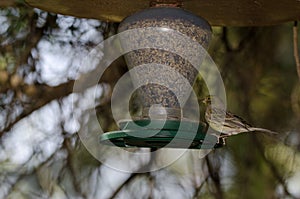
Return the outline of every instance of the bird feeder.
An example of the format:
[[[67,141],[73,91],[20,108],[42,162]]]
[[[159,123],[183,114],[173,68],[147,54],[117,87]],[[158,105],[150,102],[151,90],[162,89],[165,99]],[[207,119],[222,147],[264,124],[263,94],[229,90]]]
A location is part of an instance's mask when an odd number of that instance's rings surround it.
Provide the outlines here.
[[[271,25],[299,19],[300,1],[262,0],[253,1],[241,0],[215,0],[211,1],[197,0],[151,0],[149,9],[149,0],[134,1],[106,0],[99,1],[95,0],[82,1],[76,0],[46,0],[42,1],[36,0],[26,0],[31,6],[40,8],[48,11],[80,17],[94,18],[118,22],[122,21],[119,26],[120,33],[134,29],[139,29],[143,30],[154,27],[158,30],[167,32],[176,31],[188,37],[203,47],[207,49],[211,36],[211,28],[206,19],[213,25],[252,26]],[[177,93],[162,84],[147,83],[137,89],[138,97],[142,103],[142,112],[139,118],[119,122],[120,130],[101,134],[100,143],[124,147],[145,147],[158,148],[165,147],[198,149],[203,148],[209,149],[223,146],[224,142],[213,135],[206,134],[207,128],[206,124],[183,117],[182,107],[186,101],[181,99],[190,94],[188,89],[180,89],[180,85],[174,86]],[[158,77],[150,74],[148,66],[143,70],[133,70],[142,65],[155,64],[158,70],[163,65],[171,68],[185,78],[189,84],[193,85],[198,72],[191,64],[178,54],[161,49],[147,48],[134,50],[124,56],[129,69],[135,71],[130,74],[133,80],[133,84],[138,83],[141,79],[145,82],[151,82]],[[120,41],[122,46],[128,47],[136,42],[150,42],[172,45],[175,50],[184,51],[184,45],[175,38],[166,38],[161,34],[148,35],[148,33],[138,32],[142,34],[134,34]],[[175,78],[166,73],[163,82],[175,82]],[[196,13],[204,17],[198,17]]]
[[[183,117],[183,112],[182,108],[191,92],[191,88],[198,74],[198,70],[187,60],[175,53],[157,47],[155,48],[146,48],[134,50],[125,55],[125,59],[128,66],[133,83],[136,84],[138,97],[142,103],[142,113],[140,117],[134,120],[122,121],[119,125],[121,129],[117,131],[105,133],[101,137],[101,142],[105,144],[113,144],[124,147],[151,147],[158,148],[163,147],[186,148],[194,148],[194,149],[219,147],[223,145],[222,140],[218,140],[216,136],[206,134],[207,128],[206,124],[198,121],[193,121]],[[171,46],[179,52],[187,50],[194,57],[198,56],[199,51],[193,52],[193,48],[188,48],[188,42],[183,42],[174,34],[164,36],[164,34],[175,31],[188,37],[198,44],[207,49],[211,36],[211,28],[206,20],[178,7],[178,4],[157,5],[134,14],[126,18],[120,23],[118,31],[121,33],[128,30],[138,30],[131,33],[126,37],[121,39],[121,45],[126,47],[136,45],[145,47],[145,43],[155,43],[162,47],[167,46]],[[172,74],[171,70],[174,70],[187,80],[188,85],[177,81],[178,77]],[[170,67],[170,69],[160,70],[164,66]],[[156,28],[149,32],[149,28]],[[199,63],[203,57],[199,56]],[[140,70],[131,70],[137,67]],[[150,67],[140,67],[150,65]],[[150,82],[145,84],[141,82]]]

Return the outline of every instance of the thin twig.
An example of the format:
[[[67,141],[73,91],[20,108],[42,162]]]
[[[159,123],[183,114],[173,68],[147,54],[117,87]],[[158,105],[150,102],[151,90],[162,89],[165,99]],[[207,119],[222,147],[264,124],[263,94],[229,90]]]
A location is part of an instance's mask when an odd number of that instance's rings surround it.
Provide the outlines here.
[[[228,79],[229,71],[233,71],[237,72],[240,70],[232,70],[232,68],[236,65],[233,63],[237,62],[237,57],[239,57],[240,53],[245,52],[246,52],[253,41],[255,41],[259,35],[258,29],[256,28],[251,28],[247,31],[246,35],[241,38],[237,47],[233,48],[231,44],[230,43],[228,36],[228,27],[224,27],[222,33],[221,40],[225,48],[226,52],[226,57],[221,65],[223,65],[222,70],[222,76],[225,81]],[[239,69],[239,68],[240,67],[236,68]]]
[[[11,129],[13,126],[24,118],[28,116],[35,111],[39,109],[53,100],[61,98],[66,96],[72,93],[74,84],[74,80],[69,80],[71,81],[67,82],[55,87],[51,87],[45,84],[35,85],[38,91],[33,98],[38,100],[31,106],[26,109],[19,115],[15,118],[15,120],[7,124],[0,132],[0,137]]]
[[[294,57],[297,70],[297,73],[300,81],[300,62],[299,57],[298,42],[298,22],[296,21],[294,22],[293,31],[293,41]]]
[[[249,42],[255,38],[256,37],[254,37],[257,32],[257,29],[255,28],[250,28],[247,33],[240,41],[237,47],[235,48],[232,47],[228,38],[228,28],[223,26],[221,39],[223,42],[227,53],[234,52],[240,52],[245,49],[245,46],[250,43]]]
[[[155,155],[154,151],[156,150],[155,148],[151,148],[151,156],[149,162],[145,165],[144,165],[137,170],[137,171],[133,173],[120,185],[119,186],[110,197],[110,199],[116,198],[116,197],[124,187],[132,181],[138,176],[146,175],[150,175],[150,172],[141,173],[146,170],[150,170],[155,160]]]
[[[202,189],[205,184],[205,182],[206,184],[209,178],[209,175],[207,175],[201,184],[197,187],[196,186],[195,192],[193,198],[198,198],[199,195]]]
[[[222,35],[221,38],[224,44],[225,48],[227,52],[230,52],[234,51],[231,46],[228,39],[228,29],[227,27],[223,27],[222,31]]]
[[[221,187],[221,183],[219,174],[216,170],[215,172],[214,169],[210,161],[208,156],[205,157],[207,167],[208,169],[209,175],[211,178],[214,184],[215,189],[215,193],[214,194],[216,199],[222,199],[223,197],[223,193]]]
[[[293,46],[294,56],[297,72],[299,80],[300,82],[300,62],[299,58],[298,41],[298,22],[296,21],[294,22],[293,31]],[[299,112],[298,110],[300,109],[298,103],[297,104],[298,94],[299,86],[296,85],[296,87],[292,93],[291,97],[292,107],[292,108],[298,117],[300,116]]]
[[[66,165],[70,170],[71,176],[73,179],[73,185],[76,192],[82,196],[82,197],[87,198],[87,195],[82,189],[80,181],[78,180],[76,176],[77,172],[74,167],[75,164],[74,163],[72,159],[73,158],[72,155],[74,152],[74,150],[71,145],[70,139],[66,138],[65,138],[63,143],[63,147],[67,150],[68,154],[67,158],[66,159]]]

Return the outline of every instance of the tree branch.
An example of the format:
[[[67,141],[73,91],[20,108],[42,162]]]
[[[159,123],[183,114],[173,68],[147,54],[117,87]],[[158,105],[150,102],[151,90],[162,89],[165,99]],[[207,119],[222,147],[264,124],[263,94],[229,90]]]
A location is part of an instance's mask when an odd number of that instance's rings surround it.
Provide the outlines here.
[[[31,85],[26,85],[21,88],[16,89],[26,90],[33,86],[35,92],[31,93],[29,97],[31,98],[33,102],[31,106],[27,107],[16,119],[5,127],[0,133],[0,137],[6,132],[10,130],[14,125],[22,119],[29,115],[43,106],[56,99],[60,99],[72,93],[79,93],[83,92],[88,88],[96,85],[90,79],[96,79],[103,68],[100,66],[94,70],[86,74],[83,74],[79,79],[75,80],[71,80],[58,86],[54,87],[49,86],[45,84]],[[128,70],[124,66],[124,59],[119,59],[110,65],[110,66],[104,73],[102,77],[99,82],[105,82],[113,86],[117,80]],[[76,89],[76,91],[73,89],[75,81],[82,87]]]
[[[228,36],[228,31],[227,27],[223,27],[222,30],[222,34],[221,38],[225,46],[225,48],[227,52],[231,52],[234,51],[229,43]]]
[[[206,184],[209,178],[209,175],[207,175],[201,184],[195,188],[195,192],[194,193],[193,198],[198,198],[199,195],[202,189],[205,184],[205,182]]]
[[[296,20],[293,27],[293,44],[294,56],[297,72],[299,79],[300,81],[300,62],[299,57],[298,42],[298,23]]]
[[[214,171],[214,170],[213,166],[212,166],[208,156],[205,157],[207,167],[208,169],[209,175],[211,178],[214,184],[215,189],[215,193],[214,194],[216,199],[223,199],[223,193],[221,188],[221,184],[220,177],[218,171]]]
[[[77,180],[76,175],[77,172],[75,171],[74,166],[75,165],[72,160],[72,154],[74,153],[74,149],[72,147],[69,139],[67,138],[65,138],[63,143],[63,147],[67,150],[68,154],[67,158],[66,159],[66,165],[70,170],[71,176],[73,180],[73,184],[75,191],[79,194],[84,198],[88,198],[86,194],[87,193],[84,193],[80,185],[80,182]]]
[[[150,172],[142,173],[140,173],[146,170],[150,170],[151,167],[155,160],[155,155],[154,151],[157,149],[151,148],[151,156],[149,162],[145,165],[141,167],[135,172],[130,175],[114,192],[111,196],[110,199],[112,199],[116,197],[123,188],[124,186],[128,184],[132,181],[139,175],[150,175]]]
[[[27,107],[19,116],[17,116],[15,120],[7,125],[0,133],[0,137],[6,132],[10,130],[13,126],[21,120],[48,103],[55,99],[59,99],[68,95],[73,91],[74,80],[72,80],[68,82],[55,87],[51,87],[43,84],[34,86],[36,91],[31,97],[34,101],[31,106]],[[26,86],[25,85],[25,89],[30,86],[30,85]]]
[[[14,7],[18,5],[17,1],[15,0],[1,0],[0,3],[0,8]]]

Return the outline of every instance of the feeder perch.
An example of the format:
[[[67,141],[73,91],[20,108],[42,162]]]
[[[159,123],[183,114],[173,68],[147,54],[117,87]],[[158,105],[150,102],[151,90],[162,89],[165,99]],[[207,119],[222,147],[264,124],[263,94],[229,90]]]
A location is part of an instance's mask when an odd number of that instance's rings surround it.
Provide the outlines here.
[[[119,123],[121,130],[112,132],[104,133],[101,138],[101,143],[114,146],[125,147],[141,147],[160,148],[164,147],[175,148],[204,149],[218,148],[223,146],[225,144],[222,139],[219,141],[216,136],[208,134],[202,133],[206,131],[206,126],[195,123],[183,121],[169,120],[165,122],[158,120],[152,120],[149,126],[150,120],[137,120],[135,121],[124,121]],[[190,130],[196,128],[198,132],[191,142],[190,132],[191,134]],[[142,133],[146,137],[136,137],[129,135],[135,133],[139,134]],[[181,131],[181,136],[177,136],[179,126],[182,126]],[[163,129],[157,129],[157,126],[160,126],[163,125]],[[145,128],[142,126],[148,126]],[[150,136],[154,134],[154,136]]]

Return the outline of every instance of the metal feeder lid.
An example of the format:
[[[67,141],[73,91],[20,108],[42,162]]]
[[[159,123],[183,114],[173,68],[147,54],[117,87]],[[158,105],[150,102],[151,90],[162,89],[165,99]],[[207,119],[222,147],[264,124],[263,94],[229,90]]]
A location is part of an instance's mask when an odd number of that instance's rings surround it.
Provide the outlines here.
[[[225,144],[223,140],[218,138],[214,135],[206,134],[207,126],[203,123],[197,123],[188,121],[166,120],[168,121],[158,120],[138,120],[136,121],[124,121],[119,124],[121,129],[120,131],[114,131],[102,134],[100,137],[100,143],[106,145],[122,147],[138,147],[161,148],[165,147],[170,148],[178,148],[201,149],[209,149],[222,147]],[[191,140],[191,133],[196,130],[197,131],[194,137]],[[144,137],[139,137],[131,136],[135,134],[137,135],[141,135]]]
[[[165,0],[165,2],[182,2],[184,8],[208,20],[211,25],[232,26],[258,26],[279,24],[289,21],[300,20],[300,0],[292,0],[288,1],[280,0],[211,0]],[[80,0],[25,0],[30,6],[51,12],[79,17],[99,19],[106,21],[120,22],[126,17],[140,10],[148,8],[151,0],[141,0],[137,1],[129,0],[86,0],[84,1]]]

